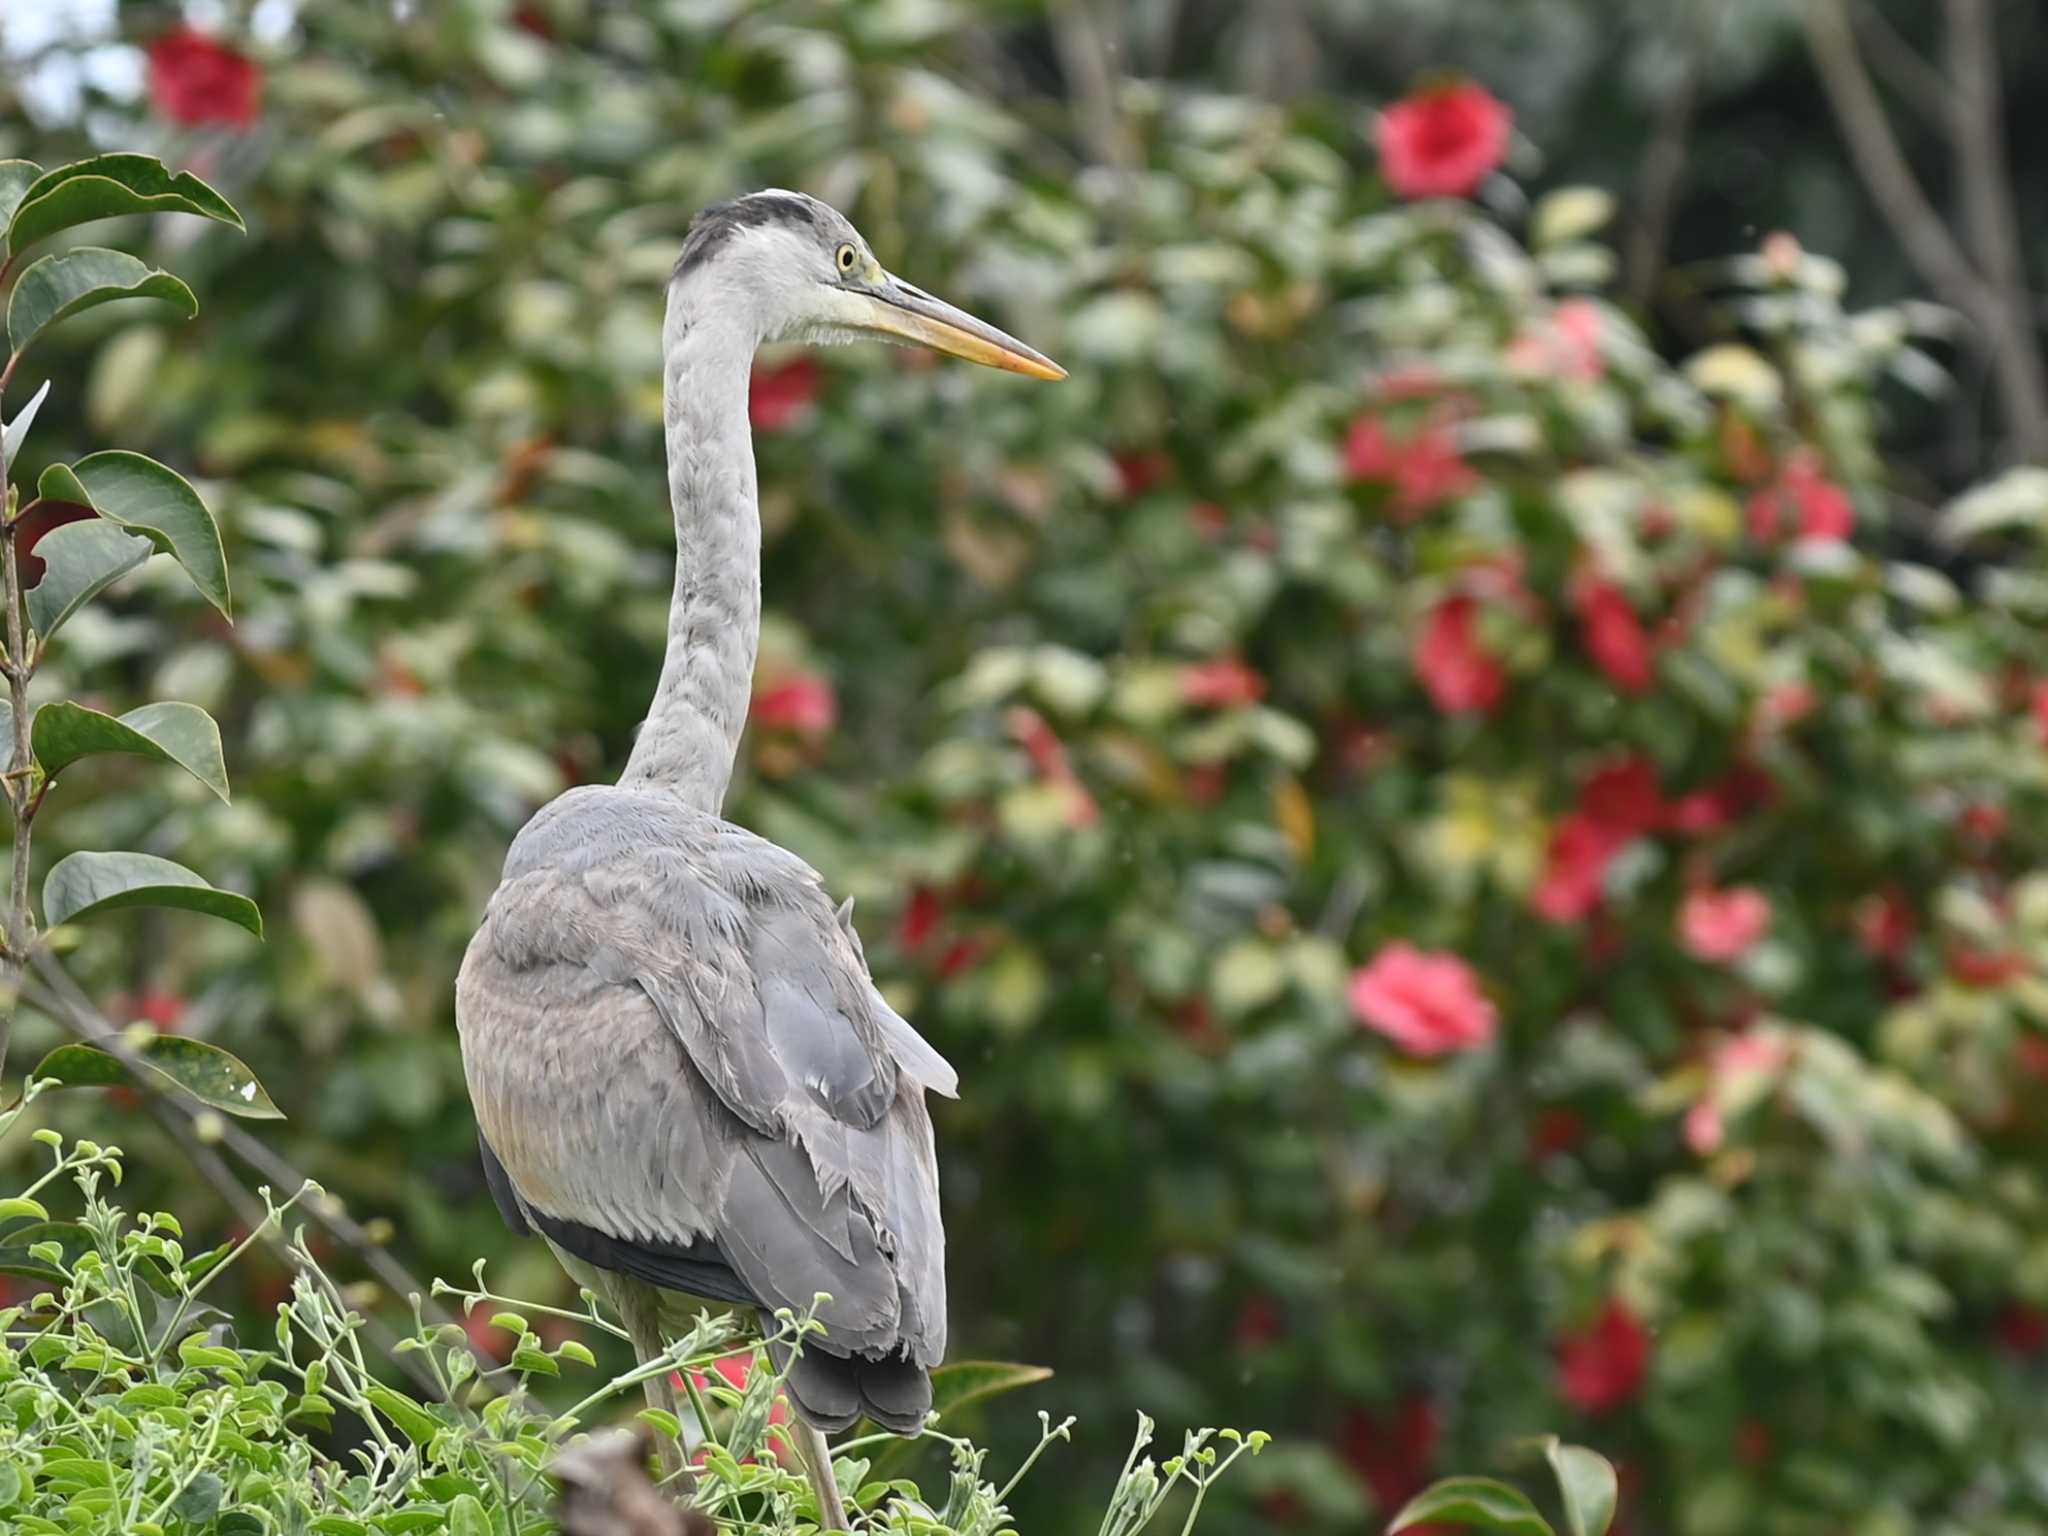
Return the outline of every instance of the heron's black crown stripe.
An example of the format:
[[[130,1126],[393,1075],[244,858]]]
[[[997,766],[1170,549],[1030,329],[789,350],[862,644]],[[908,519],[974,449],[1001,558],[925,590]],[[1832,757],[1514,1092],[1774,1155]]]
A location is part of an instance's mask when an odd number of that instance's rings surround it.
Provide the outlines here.
[[[743,229],[779,224],[815,234],[825,228],[823,205],[802,194],[772,191],[749,194],[706,208],[693,219],[673,275],[678,278],[716,253],[734,235]]]

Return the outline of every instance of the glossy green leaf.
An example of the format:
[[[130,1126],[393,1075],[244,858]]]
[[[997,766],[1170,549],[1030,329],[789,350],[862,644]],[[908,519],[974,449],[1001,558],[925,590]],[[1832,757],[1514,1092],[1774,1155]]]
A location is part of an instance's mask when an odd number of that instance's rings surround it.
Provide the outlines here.
[[[393,1389],[379,1384],[367,1386],[364,1394],[370,1404],[386,1417],[414,1444],[421,1447],[428,1445],[441,1427],[440,1423],[417,1402]]]
[[[1564,1443],[1554,1435],[1545,1438],[1545,1454],[1558,1482],[1568,1536],[1604,1536],[1614,1517],[1618,1494],[1616,1471],[1605,1458],[1584,1447]]]
[[[156,1035],[135,1048],[136,1065],[213,1108],[245,1118],[276,1119],[283,1117],[249,1067],[230,1053],[207,1043],[175,1035]],[[65,1088],[116,1086],[129,1082],[130,1074],[122,1059],[89,1044],[69,1044],[53,1050],[31,1071],[31,1077],[50,1080]]]
[[[150,267],[131,255],[98,247],[83,247],[39,258],[20,274],[8,303],[7,324],[10,346],[19,353],[47,326],[89,308],[123,298],[155,298],[170,304],[188,318],[197,313],[197,303],[190,289],[176,276]]]
[[[48,1211],[38,1202],[25,1196],[0,1199],[0,1223],[26,1219],[40,1221],[48,1221]]]
[[[7,247],[16,253],[52,233],[98,219],[136,213],[188,213],[244,229],[242,217],[216,190],[190,172],[173,173],[153,156],[115,152],[59,167],[43,175],[25,189],[7,227]]]
[[[171,861],[135,852],[80,852],[65,857],[48,872],[43,889],[45,920],[50,927],[98,912],[133,906],[164,906],[200,912],[234,922],[261,938],[262,920],[254,902],[239,894],[218,890],[194,872]]]
[[[219,727],[203,709],[183,702],[153,702],[116,718],[69,701],[57,701],[38,709],[32,724],[32,741],[36,757],[47,775],[55,776],[80,759],[94,754],[121,753],[140,755],[183,768],[226,802],[229,794]]]
[[[96,518],[62,525],[45,534],[35,545],[35,554],[45,562],[43,578],[26,594],[29,619],[37,634],[47,640],[84,604],[121,576],[141,565],[155,550],[150,540],[105,520]],[[74,479],[66,467],[63,478]]]
[[[36,415],[51,389],[51,380],[46,380],[35,394],[0,431],[0,447],[4,447],[4,457],[9,466],[13,464],[19,449],[32,425]]]
[[[1054,1372],[1048,1367],[1008,1362],[986,1361],[960,1361],[941,1366],[931,1373],[934,1407],[941,1414],[954,1412],[970,1403],[1040,1383],[1051,1378]]]
[[[1440,1523],[1513,1533],[1517,1536],[1556,1536],[1528,1497],[1511,1486],[1493,1479],[1477,1477],[1454,1477],[1438,1481],[1409,1501],[1386,1529],[1389,1536],[1419,1524]]]
[[[40,166],[24,159],[0,159],[0,228],[4,228],[9,222],[30,188],[43,174]],[[5,241],[0,239],[0,258],[6,254]]]
[[[173,470],[143,455],[123,450],[109,450],[87,456],[69,467],[54,466],[39,478],[38,494],[86,502],[105,519],[141,534],[178,561],[200,592],[225,615],[231,608],[225,556],[217,524],[194,488]]]

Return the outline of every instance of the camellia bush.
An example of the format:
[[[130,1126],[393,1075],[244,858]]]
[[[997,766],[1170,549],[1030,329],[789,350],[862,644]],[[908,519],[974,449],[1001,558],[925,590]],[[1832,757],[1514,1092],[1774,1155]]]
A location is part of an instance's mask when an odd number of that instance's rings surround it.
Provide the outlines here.
[[[1056,391],[867,349],[763,357],[754,398],[770,616],[735,816],[802,853],[847,893],[889,996],[963,1069],[963,1100],[939,1107],[956,1334],[969,1354],[1049,1364],[1086,1468],[1114,1477],[1129,1403],[1176,1423],[1259,1422],[1278,1440],[1214,1496],[1233,1520],[1328,1531],[1387,1521],[1440,1476],[1510,1471],[1502,1447],[1552,1429],[1618,1467],[1618,1528],[1635,1533],[2030,1531],[2041,1524],[2048,1283],[2039,1084],[2048,1073],[2048,489],[2038,468],[2003,469],[1948,504],[1890,473],[1884,444],[1942,391],[1953,318],[1917,302],[1862,308],[1834,262],[1778,231],[1680,275],[1694,303],[1684,335],[1647,335],[1616,297],[1607,193],[1546,182],[1505,105],[1473,82],[1437,82],[1397,104],[1267,103],[1154,81],[1115,94],[1116,154],[1032,73],[989,61],[1054,53],[1035,11],[993,24],[979,7],[444,5],[374,22],[336,0],[263,41],[138,24],[149,93],[89,109],[222,180],[251,229],[180,252],[218,298],[197,330],[104,319],[58,358],[88,383],[44,412],[34,443],[192,444],[239,562],[234,633],[156,604],[81,630],[109,711],[169,692],[215,710],[238,770],[232,808],[151,779],[79,799],[54,836],[106,848],[146,833],[281,916],[261,950],[232,933],[136,950],[88,933],[70,957],[108,1009],[234,1049],[277,1091],[294,1155],[421,1272],[456,1274],[487,1251],[507,1290],[574,1310],[545,1253],[506,1244],[476,1173],[449,1007],[454,969],[512,831],[564,784],[615,773],[657,674],[671,565],[655,351],[664,279],[691,211],[748,185],[803,185],[846,208],[893,271],[994,315],[1071,369]],[[229,1222],[166,1148],[134,1172],[192,1231]],[[1020,1529],[1096,1520],[1078,1476],[1016,1490]],[[251,1256],[242,1303],[288,1283]]]

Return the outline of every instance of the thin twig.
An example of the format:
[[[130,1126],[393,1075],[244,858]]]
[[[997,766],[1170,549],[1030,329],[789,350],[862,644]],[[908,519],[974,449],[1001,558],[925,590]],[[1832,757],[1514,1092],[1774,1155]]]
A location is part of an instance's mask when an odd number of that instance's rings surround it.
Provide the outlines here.
[[[1679,187],[1686,166],[1689,132],[1711,48],[1713,22],[1718,12],[1716,0],[1691,0],[1685,19],[1678,78],[1664,95],[1639,173],[1636,216],[1629,231],[1624,261],[1626,302],[1639,312],[1650,304],[1663,263]]]
[[[1896,94],[1931,126],[1945,131],[1948,125],[1950,85],[1939,69],[1928,62],[1876,7],[1865,0],[1854,0],[1853,26],[1874,67]]]
[[[1095,161],[1113,171],[1128,193],[1128,181],[1136,167],[1136,151],[1123,119],[1118,98],[1119,73],[1108,38],[1090,0],[1061,0],[1049,12],[1054,42],[1064,76],[1075,102]],[[1120,197],[1117,206],[1125,206],[1126,199]]]

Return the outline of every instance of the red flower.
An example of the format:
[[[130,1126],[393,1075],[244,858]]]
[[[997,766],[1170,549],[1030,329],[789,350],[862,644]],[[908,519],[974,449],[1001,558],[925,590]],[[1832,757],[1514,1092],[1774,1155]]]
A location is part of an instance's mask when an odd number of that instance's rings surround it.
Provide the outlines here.
[[[1858,906],[1854,916],[1854,928],[1859,940],[1868,953],[1879,959],[1894,960],[1904,954],[1914,938],[1917,926],[1912,908],[1902,892],[1892,889],[1868,898]]]
[[[1415,1056],[1430,1057],[1475,1049],[1491,1043],[1497,1031],[1497,1013],[1480,988],[1476,974],[1461,958],[1449,953],[1420,951],[1403,941],[1386,945],[1369,964],[1353,973],[1349,993],[1350,1006],[1363,1024]]]
[[[1588,1414],[1605,1414],[1635,1398],[1647,1376],[1653,1340],[1645,1327],[1621,1301],[1611,1298],[1588,1325],[1564,1336],[1558,1347],[1557,1385],[1560,1395],[1575,1407]]]
[[[1671,813],[1661,793],[1656,766],[1651,759],[1639,753],[1625,755],[1604,761],[1585,781],[1580,794],[1581,810],[1631,837],[1646,835],[1664,827]]]
[[[1621,690],[1631,693],[1646,692],[1653,679],[1653,651],[1646,631],[1625,594],[1611,582],[1588,573],[1572,582],[1572,596],[1582,627],[1585,646],[1594,661]]]
[[[1262,1349],[1279,1339],[1285,1332],[1284,1317],[1277,1303],[1266,1293],[1252,1293],[1241,1304],[1233,1330],[1234,1342],[1240,1350],[1248,1352]]]
[[[1031,758],[1038,773],[1044,781],[1061,787],[1067,795],[1066,820],[1071,827],[1080,828],[1093,824],[1099,818],[1099,808],[1070,765],[1063,743],[1039,712],[1026,705],[1013,705],[1005,713],[1006,727]]]
[[[2002,840],[2009,826],[2009,814],[2004,806],[1992,801],[1975,801],[1966,806],[1961,813],[1959,824],[1965,836],[1979,845],[1990,846]]]
[[[1511,366],[1524,375],[1587,382],[1597,381],[1604,371],[1605,360],[1602,348],[1604,325],[1599,307],[1587,299],[1572,299],[1559,303],[1547,319],[1522,332],[1510,343],[1507,356]]]
[[[757,693],[753,702],[753,718],[758,725],[771,730],[784,730],[814,740],[828,735],[836,725],[837,712],[836,695],[830,682],[814,674],[802,673],[788,678]]]
[[[2000,1345],[2010,1353],[2021,1356],[2038,1355],[2048,1348],[2048,1316],[2039,1309],[2020,1302],[2011,1302],[1998,1315],[1996,1326]]]
[[[1776,484],[1762,488],[1752,496],[1747,507],[1751,535],[1761,542],[1777,539],[1783,526],[1794,523],[1800,540],[1842,541],[1853,532],[1855,520],[1854,506],[1846,491],[1823,475],[1816,455],[1809,449],[1801,449],[1788,460]]]
[[[1413,656],[1414,669],[1436,706],[1446,714],[1489,713],[1499,706],[1505,695],[1507,680],[1505,669],[1483,646],[1478,635],[1478,604],[1474,597],[1462,593],[1443,600],[1430,615],[1416,641]]]
[[[2043,746],[2048,748],[2048,678],[2035,683],[2031,691],[2031,702],[2039,736]]]
[[[1568,1108],[1550,1108],[1540,1113],[1530,1131],[1529,1148],[1532,1157],[1541,1160],[1571,1152],[1584,1138],[1584,1123],[1580,1116]]]
[[[1394,192],[1403,198],[1465,197],[1506,158],[1513,115],[1509,108],[1482,87],[1472,82],[1458,82],[1416,93],[1388,107],[1378,119],[1377,138],[1383,173]]]
[[[1127,500],[1136,499],[1165,482],[1174,470],[1173,460],[1164,452],[1156,449],[1120,453],[1115,458],[1121,496]]]
[[[1431,421],[1411,436],[1396,439],[1376,415],[1355,419],[1347,436],[1344,461],[1351,480],[1383,482],[1393,486],[1392,510],[1402,521],[1410,521],[1440,504],[1473,491],[1484,482],[1460,457],[1450,423],[1440,419]]]
[[[1266,694],[1266,681],[1257,671],[1236,658],[1219,658],[1183,666],[1180,671],[1181,696],[1195,707],[1230,708],[1255,703]]]
[[[1530,898],[1533,909],[1541,916],[1557,924],[1584,920],[1599,906],[1604,889],[1606,871],[1615,854],[1630,840],[1627,834],[1583,810],[1563,818],[1553,830],[1547,851],[1545,869]]]
[[[750,380],[749,415],[754,428],[764,432],[781,431],[797,421],[815,401],[821,382],[821,370],[814,358],[799,356],[782,365],[755,369]]]
[[[215,123],[241,130],[251,127],[258,116],[263,79],[261,69],[249,58],[215,39],[182,26],[155,39],[148,47],[148,90],[153,107],[161,115],[180,125],[197,126]]]
[[[944,907],[938,894],[930,886],[918,885],[913,888],[898,921],[896,937],[898,946],[905,951],[919,950],[937,932],[944,914]]]
[[[1949,971],[1959,981],[1971,987],[1990,988],[2003,986],[2023,974],[2027,968],[2024,959],[2012,950],[1988,951],[1970,947],[1959,947],[1949,957]]]
[[[1381,1514],[1392,1515],[1426,1484],[1441,1434],[1441,1424],[1433,1405],[1427,1397],[1412,1395],[1402,1400],[1387,1423],[1362,1408],[1346,1413],[1339,1430],[1341,1453],[1371,1490]]]
[[[1722,963],[1734,961],[1749,951],[1769,928],[1772,913],[1768,898],[1754,887],[1744,886],[1719,890],[1708,887],[1697,887],[1686,896],[1679,911],[1678,928],[1681,944],[1699,960]]]
[[[1768,775],[1754,766],[1746,765],[1735,770],[1716,783],[1681,796],[1671,807],[1671,824],[1676,830],[1691,835],[1700,835],[1717,830],[1770,798],[1774,786]]]
[[[1759,723],[1765,730],[1782,730],[1797,724],[1812,714],[1819,704],[1818,695],[1810,685],[1801,682],[1774,685],[1765,692],[1759,707]]]

